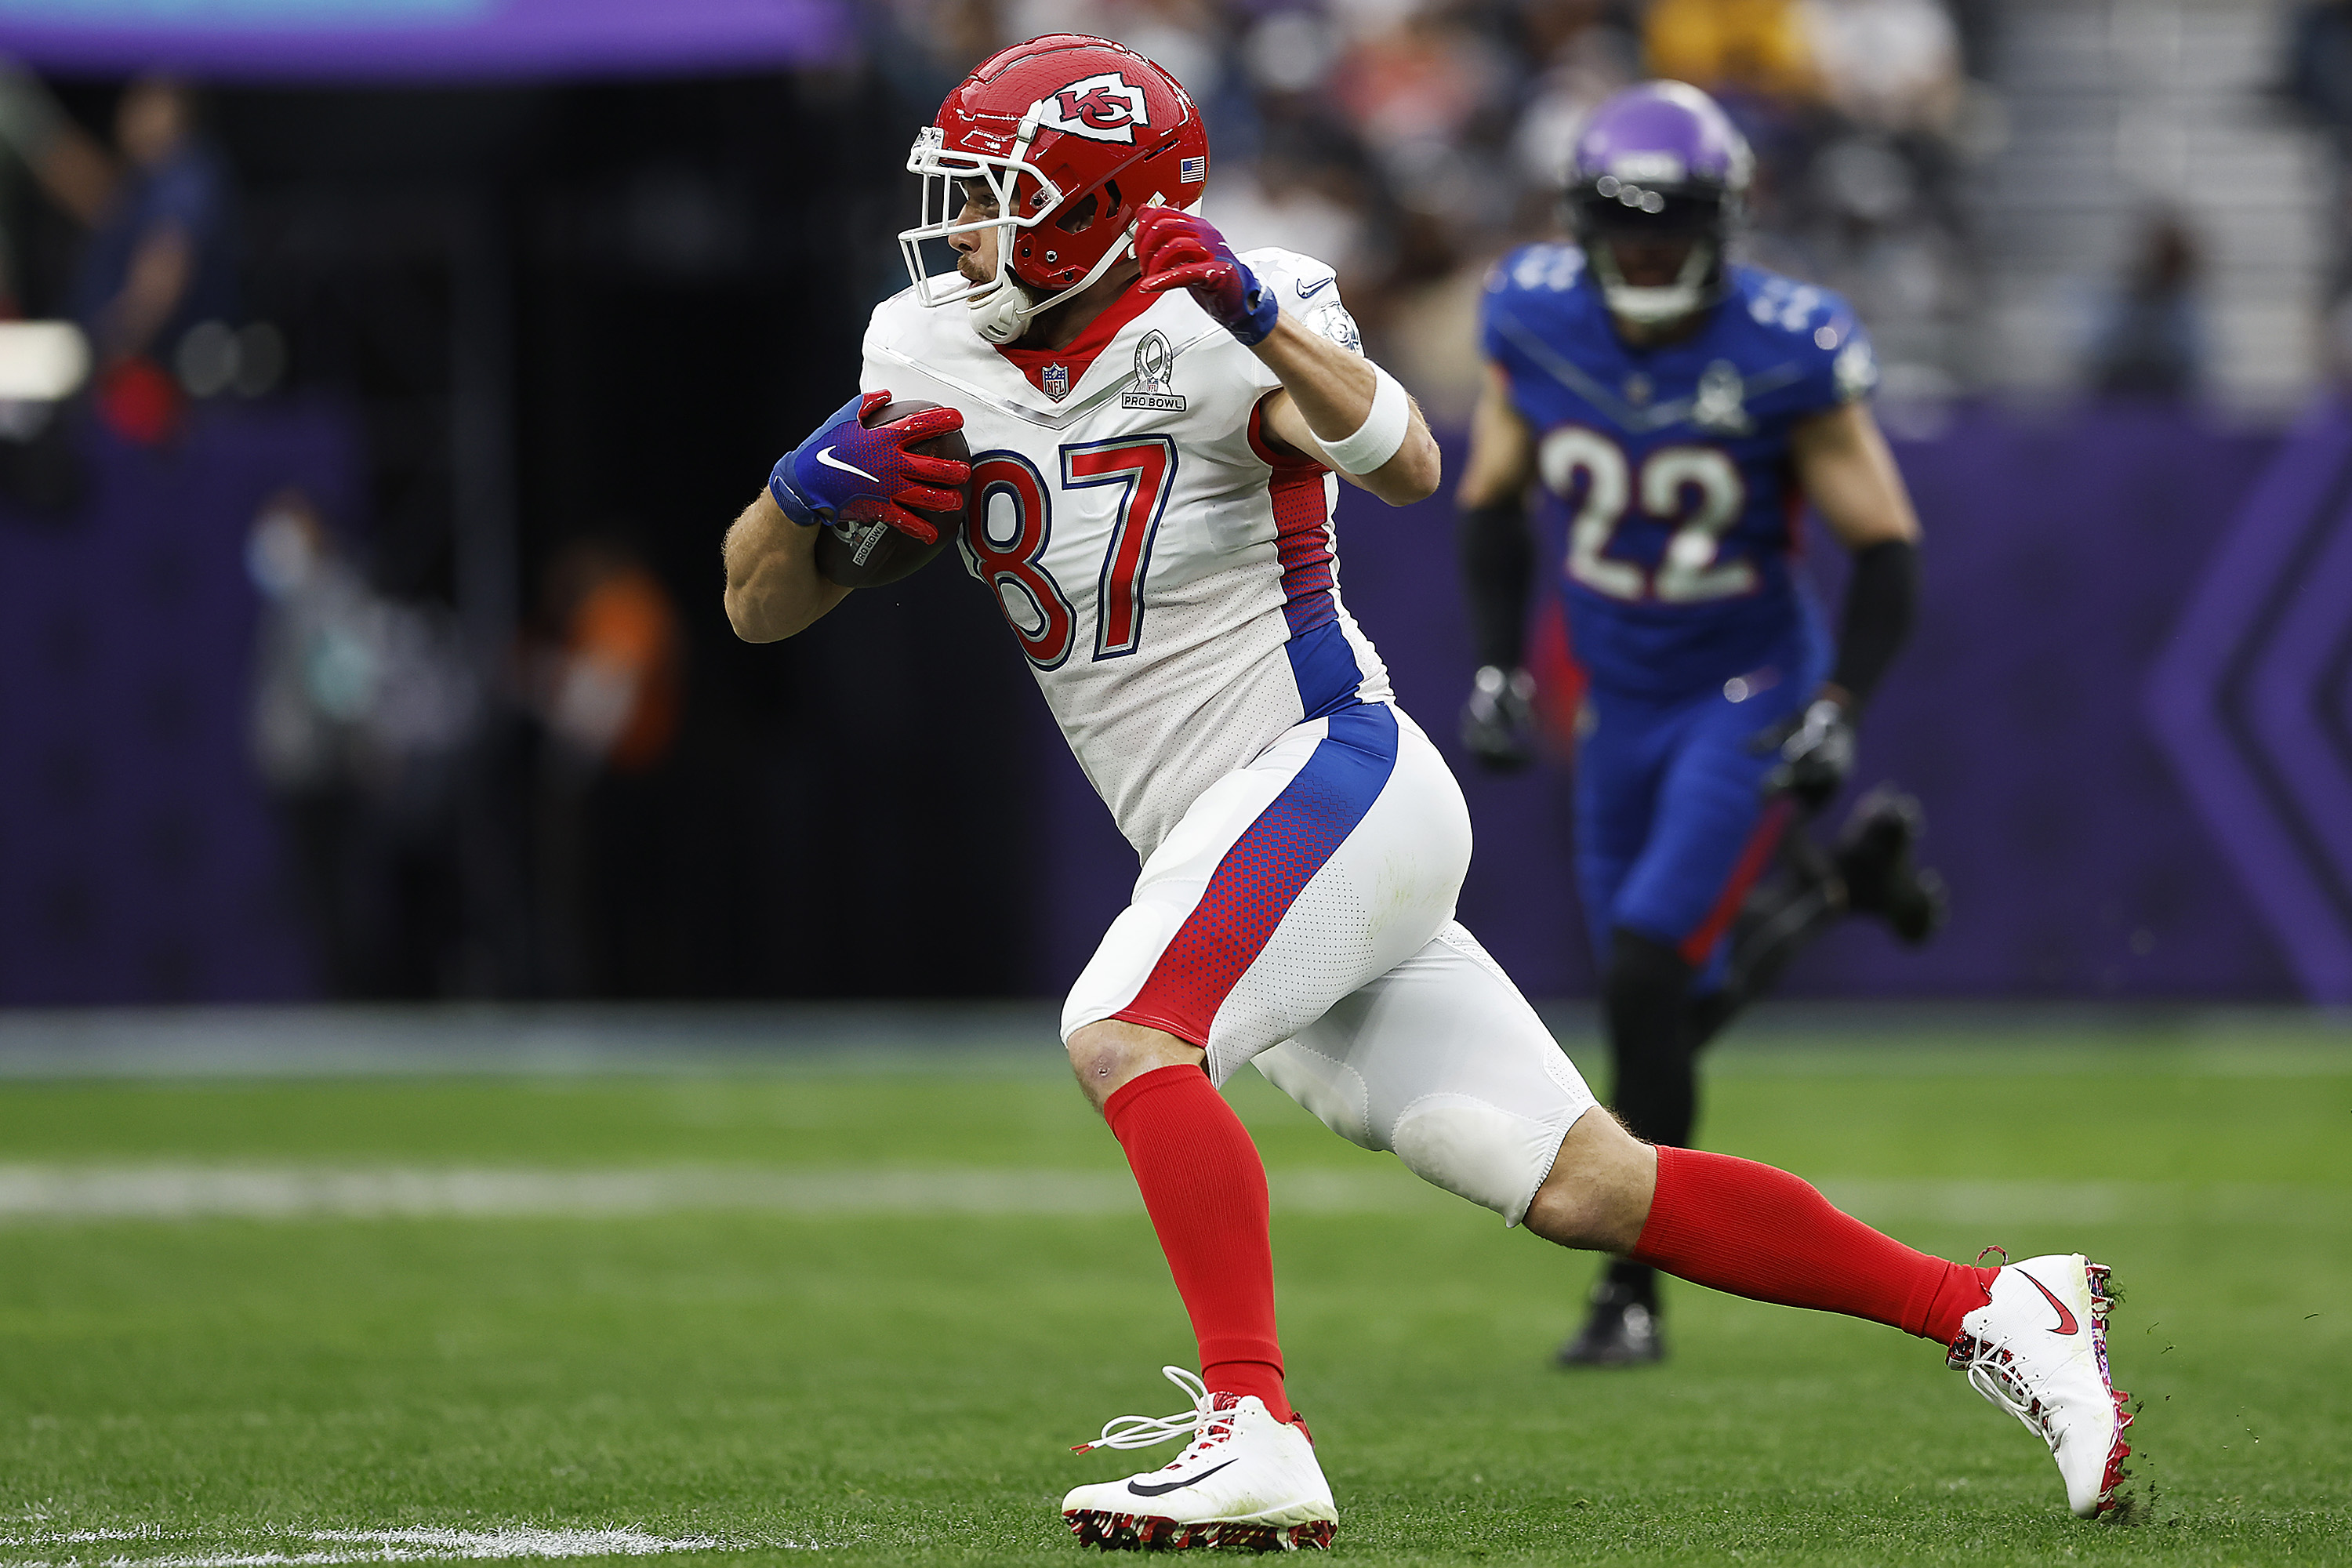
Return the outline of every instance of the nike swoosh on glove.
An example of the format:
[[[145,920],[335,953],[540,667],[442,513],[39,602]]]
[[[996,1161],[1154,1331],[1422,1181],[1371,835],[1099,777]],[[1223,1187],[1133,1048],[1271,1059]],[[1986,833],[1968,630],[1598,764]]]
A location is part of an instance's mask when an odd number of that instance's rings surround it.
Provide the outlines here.
[[[892,400],[887,389],[855,396],[773,468],[768,487],[772,500],[796,524],[812,527],[842,516],[859,522],[877,519],[926,544],[940,538],[936,524],[907,509],[951,513],[961,505],[956,488],[970,479],[969,462],[907,451],[911,443],[962,428],[962,416],[951,406],[928,409],[883,425],[868,426],[865,422]]]
[[[1835,795],[1852,772],[1856,758],[1856,734],[1843,705],[1823,698],[1757,735],[1748,747],[1755,754],[1777,753],[1780,759],[1761,783],[1766,795],[1786,793],[1809,810],[1818,810]]]
[[[1142,272],[1140,289],[1156,294],[1181,288],[1188,289],[1204,310],[1245,346],[1255,346],[1273,331],[1280,312],[1277,299],[1235,255],[1216,228],[1200,217],[1171,208],[1146,205],[1136,219],[1134,247]]]

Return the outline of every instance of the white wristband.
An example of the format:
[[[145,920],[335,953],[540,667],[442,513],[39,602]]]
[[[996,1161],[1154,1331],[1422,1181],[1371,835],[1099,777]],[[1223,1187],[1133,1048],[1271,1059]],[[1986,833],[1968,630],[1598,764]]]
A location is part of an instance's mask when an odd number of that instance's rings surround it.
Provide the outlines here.
[[[1375,470],[1389,461],[1402,446],[1410,425],[1410,398],[1399,382],[1377,363],[1371,365],[1376,378],[1376,393],[1365,421],[1353,434],[1334,442],[1317,438],[1330,463],[1345,472],[1360,475]]]

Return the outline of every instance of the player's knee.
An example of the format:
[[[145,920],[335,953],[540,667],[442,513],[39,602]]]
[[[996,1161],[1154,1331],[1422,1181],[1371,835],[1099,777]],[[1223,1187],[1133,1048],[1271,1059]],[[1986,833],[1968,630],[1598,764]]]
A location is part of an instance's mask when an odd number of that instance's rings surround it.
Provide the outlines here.
[[[1603,984],[1604,1000],[1612,1014],[1622,1016],[1631,1012],[1679,1011],[1686,1003],[1694,970],[1676,947],[1622,925],[1612,932],[1610,961]]]
[[[1132,1076],[1129,1070],[1134,1056],[1134,1044],[1129,1032],[1117,1027],[1110,1020],[1079,1027],[1066,1039],[1066,1048],[1074,1072],[1092,1100],[1098,1104],[1113,1090],[1101,1085],[1115,1085]]]
[[[1097,1110],[1119,1089],[1135,1079],[1161,1067],[1179,1065],[1201,1066],[1206,1052],[1171,1034],[1117,1019],[1103,1019],[1071,1031],[1065,1047],[1082,1089]]]

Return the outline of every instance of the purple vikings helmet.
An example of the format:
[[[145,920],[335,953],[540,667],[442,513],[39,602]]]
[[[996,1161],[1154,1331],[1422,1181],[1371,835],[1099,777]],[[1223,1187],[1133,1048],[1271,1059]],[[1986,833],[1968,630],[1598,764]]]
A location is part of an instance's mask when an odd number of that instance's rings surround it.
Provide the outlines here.
[[[1611,312],[1633,322],[1655,323],[1686,316],[1714,302],[1725,286],[1727,246],[1752,175],[1753,155],[1746,140],[1711,97],[1684,82],[1656,79],[1616,93],[1595,110],[1577,138],[1570,165],[1566,201],[1570,227],[1584,248]],[[1629,286],[1612,247],[1615,240],[1689,242],[1675,281],[1663,286]]]

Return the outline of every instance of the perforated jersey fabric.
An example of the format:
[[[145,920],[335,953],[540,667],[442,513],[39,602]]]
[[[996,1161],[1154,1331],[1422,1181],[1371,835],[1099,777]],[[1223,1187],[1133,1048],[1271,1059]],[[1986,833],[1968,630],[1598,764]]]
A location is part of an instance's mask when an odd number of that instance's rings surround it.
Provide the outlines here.
[[[1196,858],[1144,877],[1142,887],[1175,883],[1171,891],[1192,901],[1132,996],[1114,1016],[1167,1031],[1240,1060],[1306,1021],[1290,1016],[1299,1005],[1351,978],[1378,973],[1370,912],[1355,894],[1353,858],[1334,868],[1332,858],[1365,826],[1393,780],[1401,791],[1428,794],[1439,809],[1419,823],[1375,822],[1353,852],[1360,857],[1394,828],[1415,841],[1413,859],[1425,872],[1413,902],[1448,913],[1467,858],[1467,825],[1450,776],[1431,775],[1417,753],[1404,761],[1405,779],[1395,780],[1402,741],[1397,713],[1385,705],[1361,705],[1299,727],[1250,766],[1253,773],[1285,777],[1279,791],[1240,827],[1195,895]],[[1292,931],[1312,948],[1298,963],[1290,957],[1300,942],[1273,943],[1278,928],[1296,912]],[[1223,1015],[1234,992],[1253,972],[1259,976],[1228,1019]],[[1295,909],[1307,887],[1318,880],[1325,885],[1303,910]],[[1252,1002],[1260,995],[1278,999],[1272,1007]],[[1459,834],[1447,833],[1453,816],[1461,817]]]
[[[1591,1091],[1507,975],[1458,922],[1446,921],[1418,952],[1339,1000],[1307,1028],[1254,1058],[1256,1069],[1336,1132],[1364,1148],[1391,1152],[1423,1179],[1498,1213],[1508,1225],[1521,1222],[1575,1122],[1596,1104]]]
[[[1472,843],[1461,790],[1429,739],[1394,705],[1386,670],[1342,599],[1331,518],[1337,479],[1264,440],[1258,405],[1278,381],[1181,291],[1126,314],[1123,300],[1066,361],[1025,349],[1009,356],[982,343],[957,309],[924,310],[907,293],[877,307],[866,340],[862,387],[961,408],[975,466],[975,501],[958,545],[968,571],[992,593],[1075,755],[1142,861],[1132,903],[1115,921],[1066,1003],[1062,1033],[1119,1016],[1201,1045],[1215,1084],[1255,1058],[1281,1063],[1266,1074],[1349,1138],[1395,1152],[1419,1174],[1517,1221],[1590,1095],[1524,999],[1452,919]],[[1328,266],[1286,251],[1256,250],[1244,258],[1292,313],[1351,348],[1355,338]]]
[[[1838,294],[1744,265],[1731,268],[1727,294],[1689,337],[1645,350],[1625,344],[1578,247],[1546,242],[1514,250],[1492,268],[1481,303],[1481,350],[1507,379],[1512,404],[1535,434],[1540,518],[1579,663],[1594,688],[1664,700],[1690,696],[1754,671],[1793,642],[1817,658],[1829,639],[1794,563],[1801,503],[1790,447],[1798,424],[1869,395],[1878,378],[1870,337]]]
[[[1255,428],[1258,404],[1279,382],[1181,291],[1160,296],[1065,363],[1026,349],[1012,357],[978,339],[958,307],[925,310],[908,290],[876,307],[865,342],[861,388],[959,407],[975,462],[975,502],[959,547],[968,571],[993,592],[1074,754],[1141,859],[1149,857],[1200,794],[1307,718],[1391,697],[1386,669],[1341,599],[1330,516],[1339,481],[1323,468],[1268,448]],[[1328,265],[1270,248],[1244,258],[1291,310],[1345,342],[1353,337]]]
[[[1394,708],[1373,703],[1298,725],[1252,763],[1206,790],[1143,868],[1131,906],[1116,920],[1066,1004],[1063,1035],[1110,1017],[1164,1030],[1205,1047],[1208,1076],[1220,1086],[1248,1062],[1349,1142],[1395,1153],[1422,1177],[1518,1223],[1549,1170],[1567,1131],[1594,1102],[1589,1089],[1513,984],[1453,916],[1472,840],[1459,788],[1427,737]]]

